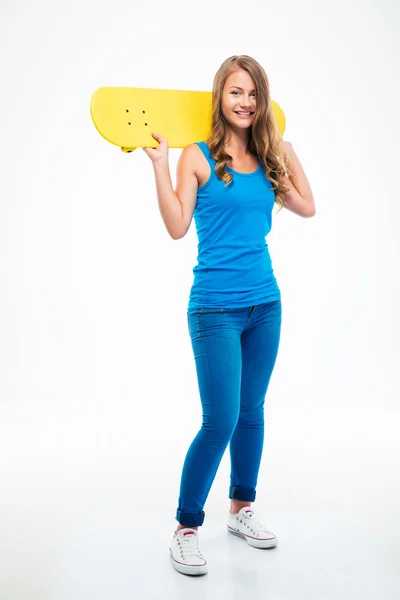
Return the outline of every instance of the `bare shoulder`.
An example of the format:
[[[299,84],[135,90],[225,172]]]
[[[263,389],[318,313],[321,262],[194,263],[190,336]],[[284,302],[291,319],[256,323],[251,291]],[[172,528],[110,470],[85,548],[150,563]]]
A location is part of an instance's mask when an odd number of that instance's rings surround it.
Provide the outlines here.
[[[210,166],[198,144],[192,142],[183,148],[179,161],[184,169],[187,169],[197,177],[199,187],[201,186],[207,181],[210,176]]]
[[[190,144],[184,147],[179,157],[177,168],[178,168],[178,173],[182,176],[194,176],[197,170],[198,156],[196,148],[196,144]]]
[[[194,162],[195,163],[203,154],[201,150],[198,145],[199,144],[193,143],[191,143],[184,147],[181,154],[181,157],[188,161]]]

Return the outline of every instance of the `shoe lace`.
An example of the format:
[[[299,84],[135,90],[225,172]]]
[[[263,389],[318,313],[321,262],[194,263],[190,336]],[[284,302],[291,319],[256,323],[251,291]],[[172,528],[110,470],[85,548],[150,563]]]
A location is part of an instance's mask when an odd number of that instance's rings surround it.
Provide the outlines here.
[[[250,521],[249,525],[253,531],[262,530],[267,531],[266,527],[259,521],[257,520],[253,511],[246,511],[246,516]]]
[[[188,534],[190,535],[183,536],[180,541],[182,552],[186,558],[192,555],[197,555],[203,558],[201,552],[199,548],[198,539],[198,534]]]

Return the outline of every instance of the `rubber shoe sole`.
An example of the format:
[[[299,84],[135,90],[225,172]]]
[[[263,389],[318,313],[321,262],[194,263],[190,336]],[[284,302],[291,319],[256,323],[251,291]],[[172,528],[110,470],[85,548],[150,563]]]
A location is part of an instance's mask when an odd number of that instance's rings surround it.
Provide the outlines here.
[[[243,539],[251,546],[257,548],[271,548],[277,546],[277,538],[275,537],[271,539],[262,539],[253,537],[234,530],[234,529],[227,525],[228,532]]]
[[[179,572],[186,575],[202,575],[207,574],[208,570],[208,566],[206,562],[202,565],[188,565],[180,562],[174,559],[173,554],[170,548],[170,555],[174,568]]]

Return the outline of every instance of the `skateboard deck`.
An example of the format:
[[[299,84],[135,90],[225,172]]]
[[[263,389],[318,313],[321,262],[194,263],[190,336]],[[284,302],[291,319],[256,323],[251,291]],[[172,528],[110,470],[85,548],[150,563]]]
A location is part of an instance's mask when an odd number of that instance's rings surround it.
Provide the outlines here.
[[[212,93],[201,91],[122,87],[99,87],[92,95],[90,108],[92,120],[99,133],[109,142],[120,147],[123,152],[131,152],[139,147],[157,147],[157,142],[152,136],[152,131],[161,135],[168,141],[169,148],[182,148],[191,143],[206,140],[211,132],[212,110]],[[285,115],[278,104],[272,100],[274,114],[280,134],[284,133],[286,124]]]

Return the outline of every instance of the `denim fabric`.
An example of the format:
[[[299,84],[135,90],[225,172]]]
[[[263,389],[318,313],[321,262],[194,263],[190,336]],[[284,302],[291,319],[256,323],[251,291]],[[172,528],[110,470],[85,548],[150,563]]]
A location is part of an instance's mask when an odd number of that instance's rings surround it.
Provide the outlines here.
[[[205,517],[204,506],[223,455],[229,443],[231,464],[230,483],[228,497],[240,500],[254,501],[264,439],[264,402],[271,375],[276,361],[280,338],[282,311],[281,300],[244,308],[197,308],[187,310],[188,324],[195,359],[199,390],[202,407],[202,426],[189,448],[183,466],[176,519],[184,526],[201,526]]]

